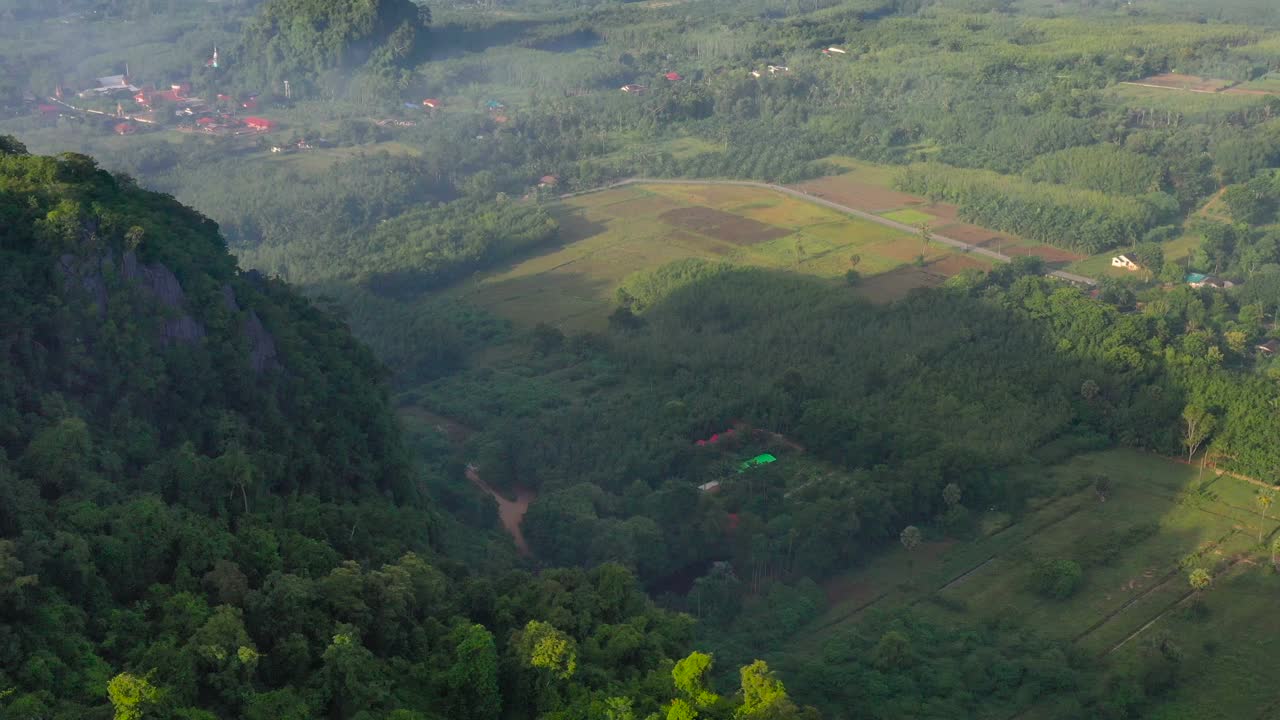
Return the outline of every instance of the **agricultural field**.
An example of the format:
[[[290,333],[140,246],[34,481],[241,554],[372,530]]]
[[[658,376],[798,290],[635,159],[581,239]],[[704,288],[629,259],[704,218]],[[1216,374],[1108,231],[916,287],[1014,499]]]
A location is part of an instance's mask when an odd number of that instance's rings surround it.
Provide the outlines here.
[[[1264,518],[1256,498],[1268,490],[1243,479],[1128,449],[1079,456],[1033,481],[1044,483],[1053,491],[1030,503],[1030,510],[1017,519],[993,512],[983,519],[975,540],[933,539],[910,553],[900,548],[879,557],[857,571],[826,582],[829,610],[783,652],[813,652],[841,626],[857,622],[867,612],[905,606],[945,623],[976,623],[1012,616],[1091,655],[1122,660],[1141,649],[1144,639],[1166,632],[1185,652],[1188,676],[1160,717],[1253,718],[1280,698],[1280,689],[1257,679],[1256,669],[1268,663],[1268,651],[1256,630],[1269,625],[1280,580],[1259,544],[1259,532],[1267,544],[1279,529],[1274,513]],[[1045,559],[1073,560],[1084,570],[1079,588],[1065,600],[1046,599],[1028,588],[1034,564]],[[1188,569],[1203,567],[1214,576],[1213,586],[1197,598],[1187,582]],[[1113,484],[1104,502],[1095,490],[1094,477],[1105,474]],[[1203,611],[1195,612],[1196,599],[1203,600]]]
[[[1165,89],[1180,90],[1205,93],[1216,93],[1231,87],[1232,82],[1227,80],[1208,78],[1175,73],[1164,73],[1145,78],[1131,83],[1123,83],[1129,85],[1148,86]]]
[[[1151,111],[1180,113],[1191,116],[1238,111],[1265,102],[1265,96],[1248,92],[1194,92],[1171,88],[1145,86],[1122,83],[1114,86],[1107,91],[1107,96],[1117,104],[1134,109]]]
[[[832,159],[833,163],[849,169],[847,173],[799,183],[793,187],[806,193],[910,225],[928,224],[932,233],[1013,256],[1026,255],[1039,256],[1052,266],[1059,267],[1082,260],[1084,256],[1063,249],[1026,240],[1015,235],[963,222],[959,218],[959,208],[951,203],[930,202],[927,198],[893,189],[897,168],[873,165],[850,160]]]
[[[874,299],[889,300],[904,296],[911,288],[936,285],[965,269],[989,267],[988,262],[935,243],[926,248],[923,267],[914,263],[922,248],[919,238],[798,199],[759,188],[707,185],[653,185],[630,186],[568,199],[554,209],[561,223],[562,244],[550,252],[524,259],[454,290],[466,299],[523,325],[545,322],[565,328],[600,329],[613,306],[616,289],[628,275],[687,258],[796,271],[834,280],[839,279],[851,268],[851,256],[858,255],[857,269],[864,279],[856,291]]]
[[[1240,84],[1237,88],[1241,90],[1259,91],[1269,93],[1280,94],[1280,73],[1271,72],[1260,78]]]

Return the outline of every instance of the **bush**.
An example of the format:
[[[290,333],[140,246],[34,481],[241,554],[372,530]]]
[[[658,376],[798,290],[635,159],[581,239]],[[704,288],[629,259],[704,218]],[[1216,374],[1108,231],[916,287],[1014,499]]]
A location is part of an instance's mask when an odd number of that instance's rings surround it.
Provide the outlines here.
[[[1038,562],[1032,572],[1031,579],[1031,589],[1043,597],[1060,600],[1066,599],[1077,591],[1083,579],[1083,572],[1079,564],[1073,561],[1064,559],[1046,559]]]

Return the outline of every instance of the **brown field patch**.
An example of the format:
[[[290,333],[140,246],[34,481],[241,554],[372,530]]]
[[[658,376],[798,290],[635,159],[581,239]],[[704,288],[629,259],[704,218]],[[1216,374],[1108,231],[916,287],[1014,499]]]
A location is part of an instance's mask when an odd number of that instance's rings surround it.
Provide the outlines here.
[[[680,204],[662,196],[652,195],[627,200],[614,204],[600,207],[599,210],[617,218],[631,218],[659,214],[680,207]]]
[[[1209,78],[1173,73],[1163,73],[1139,80],[1135,84],[1159,87],[1163,88],[1189,90],[1201,92],[1218,92],[1229,87],[1232,83],[1227,80]]]
[[[710,205],[721,206],[761,200],[761,190],[755,188],[714,185],[691,187],[686,186],[681,188],[691,197],[695,197]],[[762,197],[769,198],[774,197],[774,193],[768,193]]]
[[[965,223],[957,223],[936,228],[935,232],[940,235],[971,244],[983,247],[994,247],[998,245],[1008,246],[1018,243],[1020,239],[1012,235]]]
[[[867,249],[869,253],[895,260],[907,262],[914,261],[920,254],[922,245],[917,237],[906,241],[882,243],[871,246]],[[930,248],[924,248],[927,257],[938,250],[937,246]]]
[[[946,223],[954,223],[959,222],[959,210],[958,206],[947,203],[936,202],[928,205],[915,208],[920,211],[935,216],[939,224]]]
[[[840,176],[835,176],[805,182],[792,186],[797,190],[856,209],[877,213],[908,207],[917,208],[928,203],[923,197],[881,187]]]
[[[832,607],[848,603],[857,607],[873,601],[881,590],[875,586],[850,577],[838,577],[827,581],[823,586],[828,605]]]
[[[1037,255],[1049,263],[1069,263],[1084,259],[1086,256],[1053,246],[1032,244],[1014,235],[964,223],[958,223],[935,229],[937,234],[977,246],[999,251],[1011,257],[1021,255]]]
[[[991,266],[968,255],[948,254],[929,263],[927,267],[931,272],[948,277],[956,275],[965,270],[971,269],[986,270]]]
[[[672,226],[706,235],[712,238],[737,245],[752,245],[787,236],[791,231],[764,224],[753,220],[710,208],[698,207],[672,209],[659,217]]]
[[[1064,249],[1046,245],[1038,245],[1027,248],[1029,254],[1039,256],[1049,263],[1069,263],[1084,259],[1087,256],[1072,252]],[[1005,253],[1011,255],[1018,254],[1022,254],[1022,248],[1018,248],[1016,252],[1012,251]]]

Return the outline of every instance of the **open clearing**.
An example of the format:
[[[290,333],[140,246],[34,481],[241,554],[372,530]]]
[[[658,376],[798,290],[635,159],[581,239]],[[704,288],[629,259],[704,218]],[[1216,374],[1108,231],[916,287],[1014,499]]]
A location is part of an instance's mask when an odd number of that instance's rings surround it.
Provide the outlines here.
[[[899,547],[877,556],[866,566],[824,584],[831,604],[826,614],[797,636],[788,651],[811,651],[821,646],[838,626],[857,622],[867,611],[906,605],[948,624],[980,623],[1007,616],[1073,644],[1086,653],[1122,659],[1142,650],[1146,638],[1169,632],[1186,654],[1186,679],[1172,697],[1179,713],[1167,717],[1253,718],[1280,698],[1280,689],[1256,675],[1269,661],[1269,634],[1258,630],[1274,626],[1274,599],[1280,591],[1280,578],[1257,545],[1259,530],[1267,543],[1277,532],[1277,517],[1263,517],[1255,500],[1261,488],[1242,479],[1128,449],[1083,455],[1025,480],[1045,482],[1050,494],[1032,501],[1021,517],[981,523],[977,538],[948,545],[935,552],[910,555]],[[1072,559],[1084,567],[1084,580],[1077,592],[1065,600],[1047,600],[1030,592],[1026,583],[1036,561],[1048,558]],[[1184,559],[1186,566],[1208,568],[1214,576],[1214,587],[1203,595],[1208,614],[1198,619],[1186,610],[1191,600]],[[1106,473],[1114,485],[1105,502],[1099,500],[1090,477]]]
[[[1127,82],[1122,84],[1156,88],[1182,90],[1205,93],[1217,93],[1229,88],[1233,83],[1227,80],[1200,77],[1174,73],[1163,73],[1132,82]]]
[[[652,184],[628,186],[570,198],[552,208],[561,221],[560,246],[548,252],[523,259],[453,290],[466,299],[524,326],[545,322],[567,329],[596,330],[605,327],[618,285],[630,274],[689,257],[798,272],[839,280],[852,266],[851,256],[858,256],[857,270],[865,278],[856,291],[874,300],[896,300],[914,288],[935,286],[964,269],[991,267],[987,261],[934,242],[924,249],[920,238],[767,189],[737,186]],[[923,248],[925,255],[923,266],[914,263]]]
[[[1107,91],[1107,95],[1117,103],[1135,110],[1155,111],[1161,113],[1181,113],[1185,115],[1232,112],[1261,103],[1265,100],[1266,93],[1244,88],[1231,88],[1221,92],[1194,92],[1165,87],[1122,83],[1114,86]]]

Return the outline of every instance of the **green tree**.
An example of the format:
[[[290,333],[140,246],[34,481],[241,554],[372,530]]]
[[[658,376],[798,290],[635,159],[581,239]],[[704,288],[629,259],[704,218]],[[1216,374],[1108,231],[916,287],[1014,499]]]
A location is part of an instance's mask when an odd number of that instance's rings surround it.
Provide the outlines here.
[[[518,643],[523,661],[530,667],[541,670],[550,678],[565,680],[572,678],[576,671],[578,662],[576,643],[569,636],[548,623],[532,620],[525,627]]]
[[[1211,586],[1213,579],[1209,571],[1203,568],[1196,568],[1189,572],[1188,579],[1189,584],[1197,596]]]
[[[875,666],[888,671],[896,671],[911,666],[914,661],[914,655],[909,638],[904,634],[896,630],[890,630],[883,634],[872,652],[872,659]]]
[[[957,506],[960,502],[962,495],[962,491],[959,485],[955,483],[948,483],[943,490],[943,497],[944,501],[949,508]]]
[[[709,684],[713,659],[711,655],[695,651],[685,658],[676,663],[672,670],[672,678],[677,691],[697,708],[710,708],[719,701],[719,696],[712,691]]]
[[[1264,494],[1261,493],[1256,496],[1256,501],[1261,509],[1263,520],[1260,524],[1259,529],[1258,542],[1261,544],[1263,540],[1263,536],[1269,517],[1269,510],[1274,501],[1274,493]]]
[[[322,687],[333,713],[339,717],[352,717],[356,712],[369,710],[378,707],[389,695],[389,682],[382,662],[362,645],[354,627],[339,622],[337,632],[323,654],[320,677],[323,683]]]
[[[1214,429],[1216,417],[1198,405],[1188,405],[1183,410],[1182,417],[1184,424],[1183,443],[1188,452],[1188,461],[1190,461],[1203,442],[1207,439]]]
[[[756,660],[751,664],[740,669],[742,699],[742,703],[735,711],[734,715],[738,718],[774,718],[785,717],[791,714],[792,704],[782,683],[774,674],[763,660]]]
[[[903,547],[909,552],[913,551],[923,542],[923,535],[919,528],[913,525],[904,528],[900,534],[900,541]]]
[[[481,625],[472,624],[457,626],[451,634],[454,661],[446,673],[445,685],[448,689],[446,700],[449,707],[449,717],[461,720],[496,720],[501,714],[501,697],[498,685],[498,663],[496,647],[491,633]]]
[[[146,720],[150,718],[159,718],[163,716],[162,709],[166,696],[162,689],[152,684],[148,677],[141,677],[124,671],[111,679],[107,686],[108,697],[114,709],[114,720]]]
[[[31,440],[22,458],[25,474],[38,479],[47,492],[62,494],[77,487],[89,472],[93,445],[88,427],[84,420],[72,416],[42,430]]]

